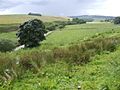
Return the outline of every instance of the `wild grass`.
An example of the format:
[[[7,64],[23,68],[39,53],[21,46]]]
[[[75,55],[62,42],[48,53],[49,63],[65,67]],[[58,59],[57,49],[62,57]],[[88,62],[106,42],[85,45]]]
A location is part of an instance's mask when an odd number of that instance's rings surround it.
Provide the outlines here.
[[[14,32],[4,33],[0,33],[0,39],[3,39],[12,40],[12,41],[17,43],[16,31]]]
[[[82,90],[102,90],[106,88],[113,90],[119,90],[120,83],[119,70],[119,49],[120,39],[119,34],[120,36],[119,29],[120,27],[109,23],[101,23],[97,24],[93,24],[77,25],[67,26],[65,29],[56,31],[51,34],[51,35],[47,37],[46,41],[42,42],[40,47],[39,47],[32,49],[26,49],[15,52],[0,53],[0,72],[1,76],[0,89],[17,90],[21,89],[30,90],[49,90],[77,90],[77,87],[80,86],[82,87]],[[10,39],[15,40],[15,36],[13,34],[16,32],[11,32],[11,34],[9,33],[0,34],[0,38],[5,38],[3,37]]]
[[[12,55],[12,53],[7,55],[8,56],[3,56],[1,59],[1,63],[2,65],[0,67],[2,71],[0,72],[2,75],[2,79],[4,76],[5,80],[3,79],[4,84],[6,79],[8,83],[10,77],[10,81],[11,79],[12,77],[14,80],[13,76],[17,76],[16,77],[21,75],[28,70],[34,72],[34,73],[37,72],[37,73],[40,72],[40,68],[42,68],[47,64],[54,63],[59,61],[64,60],[64,62],[66,62],[70,65],[83,65],[91,61],[91,58],[97,54],[101,54],[103,51],[107,51],[112,52],[116,50],[116,46],[120,44],[120,38],[118,37],[112,37],[110,38],[96,39],[92,41],[86,41],[81,44],[75,45],[69,46],[71,47],[63,48],[56,48],[50,51],[42,51],[44,52],[34,51],[21,53],[21,56],[19,53],[18,59],[14,54]],[[14,56],[14,57],[11,58],[11,56]],[[0,54],[3,55],[5,54]],[[7,64],[6,62],[7,59]],[[8,75],[5,74],[7,73]],[[7,70],[9,71],[6,71]]]
[[[63,90],[67,89],[68,90],[77,90],[77,86],[81,86],[82,90],[102,90],[106,88],[109,90],[119,90],[120,88],[120,76],[119,78],[120,71],[119,73],[120,67],[119,58],[120,48],[118,47],[116,51],[108,54],[109,53],[98,55],[96,55],[93,59],[92,57],[92,61],[86,64],[81,66],[79,65],[72,65],[65,62],[63,58],[63,60],[58,59],[58,60],[56,63],[52,64],[45,64],[40,70],[37,74],[36,74],[32,72],[28,71],[23,74],[20,79],[16,80],[10,84],[8,90],[10,89],[14,90],[23,89],[30,90],[28,89],[35,90],[39,90],[37,89],[44,90],[48,89],[51,90],[55,90],[53,89],[59,90],[59,89]]]

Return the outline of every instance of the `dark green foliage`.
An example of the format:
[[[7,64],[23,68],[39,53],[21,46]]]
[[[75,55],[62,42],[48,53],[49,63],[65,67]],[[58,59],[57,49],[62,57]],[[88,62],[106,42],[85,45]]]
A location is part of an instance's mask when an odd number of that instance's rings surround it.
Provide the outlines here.
[[[60,29],[64,28],[67,24],[67,22],[63,21],[55,21],[55,23],[56,23],[58,28]]]
[[[42,14],[34,13],[30,13],[32,12],[28,13],[28,15],[40,16],[42,16]]]
[[[51,31],[58,29],[60,29],[64,28],[67,24],[67,22],[63,21],[53,21],[55,22],[50,23],[52,22],[47,22],[45,23],[46,29],[46,30]]]
[[[9,40],[2,39],[1,41],[0,39],[0,52],[4,52],[11,51],[16,47],[16,45],[13,41]]]
[[[63,24],[59,25],[59,27],[57,28],[61,29],[65,27],[65,25],[61,25]]]
[[[46,27],[46,30],[51,31],[55,30],[56,28],[56,24],[52,23],[45,23]]]
[[[84,21],[89,22],[93,22],[95,20],[91,18],[83,18]]]
[[[77,18],[73,18],[73,20],[71,22],[70,20],[65,24],[69,25],[82,24],[84,24],[88,21],[86,20]]]
[[[25,47],[34,47],[39,45],[39,42],[44,40],[45,38],[44,34],[45,30],[45,26],[41,20],[35,19],[33,20],[31,20],[26,22],[21,25],[20,25],[19,29],[20,28],[17,34],[18,39],[19,37],[18,43],[19,41],[20,45],[25,45]]]
[[[77,22],[69,21],[68,20],[67,25],[75,25],[76,23]]]
[[[73,22],[76,22],[76,24],[82,24],[86,23],[86,21],[82,19],[76,18],[75,19],[74,17]]]
[[[105,22],[112,22],[114,20],[110,19],[105,19]]]
[[[114,20],[114,24],[120,24],[120,17],[116,17]]]

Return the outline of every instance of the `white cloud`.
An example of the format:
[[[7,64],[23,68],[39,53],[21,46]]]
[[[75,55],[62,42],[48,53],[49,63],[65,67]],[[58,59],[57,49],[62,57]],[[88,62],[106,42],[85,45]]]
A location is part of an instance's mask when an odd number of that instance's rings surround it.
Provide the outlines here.
[[[119,3],[120,5],[120,0],[105,0],[101,3],[101,7],[100,5],[97,7],[92,9],[88,9],[87,13],[88,12],[89,14],[93,14],[96,15],[94,14],[103,15],[116,16],[120,16],[120,12],[119,11],[120,6]],[[99,2],[99,4],[100,4],[100,3]]]
[[[0,2],[0,14],[4,14],[19,13],[24,13],[35,12],[44,14],[49,15],[75,15],[88,14],[97,15],[95,14],[100,15],[112,15],[116,16],[120,15],[119,9],[120,7],[119,2],[120,4],[120,1],[118,0],[28,0],[30,1],[26,0],[0,0],[1,4]]]

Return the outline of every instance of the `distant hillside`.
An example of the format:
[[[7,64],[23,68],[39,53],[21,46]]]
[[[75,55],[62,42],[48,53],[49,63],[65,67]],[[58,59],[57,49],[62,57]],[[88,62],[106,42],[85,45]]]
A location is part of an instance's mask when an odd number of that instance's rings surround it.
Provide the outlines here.
[[[0,15],[0,24],[17,24],[22,23],[28,20],[37,18],[38,19],[43,20],[41,21],[46,22],[59,21],[65,21],[69,19],[68,17],[64,17],[52,16],[39,16],[25,15]]]
[[[95,15],[82,15],[80,16],[68,16],[71,18],[77,18],[84,19],[88,19],[101,20],[112,19],[116,18],[112,16],[107,16]]]

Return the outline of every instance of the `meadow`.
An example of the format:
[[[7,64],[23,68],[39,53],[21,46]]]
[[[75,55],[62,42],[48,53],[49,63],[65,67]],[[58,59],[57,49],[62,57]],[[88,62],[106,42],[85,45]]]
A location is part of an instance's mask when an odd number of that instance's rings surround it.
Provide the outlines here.
[[[120,50],[120,45],[119,47],[120,41],[120,27],[119,25],[115,25],[111,23],[106,23],[102,22],[104,23],[91,23],[76,25],[68,25],[63,29],[59,29],[55,31],[45,38],[47,39],[43,41],[40,46],[32,49],[25,49],[14,52],[0,53],[0,75],[1,73],[0,88],[2,90],[56,90],[78,90],[78,87],[81,87],[81,90],[120,90],[120,56],[119,58]],[[0,35],[0,39],[8,39],[17,42],[16,34],[15,36],[16,31],[10,31],[12,32],[2,33]],[[10,76],[6,76],[5,72],[3,71],[7,69],[8,69]],[[16,63],[19,62],[19,64]],[[116,41],[115,43],[113,42]]]

